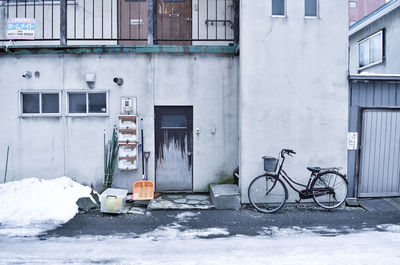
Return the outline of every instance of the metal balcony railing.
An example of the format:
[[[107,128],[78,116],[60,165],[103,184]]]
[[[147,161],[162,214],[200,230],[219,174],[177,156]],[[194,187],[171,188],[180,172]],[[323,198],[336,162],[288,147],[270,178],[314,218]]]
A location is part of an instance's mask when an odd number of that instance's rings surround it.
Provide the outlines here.
[[[34,25],[34,38],[18,39],[12,40],[22,44],[28,43],[31,45],[35,44],[74,45],[86,44],[93,45],[104,45],[108,44],[119,45],[151,44],[192,45],[230,45],[238,42],[239,0],[0,0],[0,43],[9,42],[11,37],[9,35],[10,24],[17,18],[29,19]]]

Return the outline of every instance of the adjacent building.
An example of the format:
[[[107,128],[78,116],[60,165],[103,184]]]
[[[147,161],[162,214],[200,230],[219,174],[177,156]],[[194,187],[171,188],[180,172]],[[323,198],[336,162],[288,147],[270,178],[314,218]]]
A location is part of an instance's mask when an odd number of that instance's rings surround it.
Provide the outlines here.
[[[400,37],[400,0],[395,0],[387,3],[349,28],[349,36],[350,57],[349,64],[350,78],[349,89],[349,131],[357,141],[357,146],[349,151],[348,173],[354,196],[359,197],[400,196],[400,79],[400,53],[399,49]]]
[[[390,0],[349,0],[349,23],[350,27],[352,25],[363,18],[369,14],[373,11],[377,9]]]

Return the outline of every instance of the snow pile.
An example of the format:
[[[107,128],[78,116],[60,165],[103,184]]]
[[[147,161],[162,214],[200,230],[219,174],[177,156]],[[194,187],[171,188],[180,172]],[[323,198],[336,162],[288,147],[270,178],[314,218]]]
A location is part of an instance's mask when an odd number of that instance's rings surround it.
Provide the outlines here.
[[[381,224],[383,225],[378,225],[377,228],[383,231],[393,232],[395,233],[397,233],[395,232],[400,233],[400,225],[388,224]]]
[[[62,177],[57,179],[45,180],[34,178],[24,179],[3,184],[0,184],[0,203],[1,207],[0,216],[0,235],[17,236],[36,235],[43,231],[64,223],[73,218],[78,211],[78,207],[75,202],[81,197],[90,197],[91,189],[76,182],[67,177]]]

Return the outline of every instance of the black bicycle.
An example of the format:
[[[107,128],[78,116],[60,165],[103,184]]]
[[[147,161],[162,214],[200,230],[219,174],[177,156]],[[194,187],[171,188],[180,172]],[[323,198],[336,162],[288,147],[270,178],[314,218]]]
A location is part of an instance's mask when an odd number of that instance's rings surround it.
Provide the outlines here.
[[[348,182],[346,176],[339,172],[340,168],[331,168],[307,167],[311,174],[307,185],[298,183],[291,179],[283,169],[286,154],[291,156],[297,153],[292,150],[288,149],[283,149],[280,153],[282,160],[278,170],[276,171],[280,159],[264,156],[264,169],[266,173],[255,178],[250,184],[248,191],[249,202],[259,211],[266,213],[272,213],[277,211],[283,207],[288,197],[288,190],[282,179],[294,190],[298,192],[300,199],[295,201],[299,203],[303,199],[313,199],[318,205],[326,209],[333,209],[338,207],[343,204],[347,196]],[[294,184],[304,188],[303,190],[297,190]]]

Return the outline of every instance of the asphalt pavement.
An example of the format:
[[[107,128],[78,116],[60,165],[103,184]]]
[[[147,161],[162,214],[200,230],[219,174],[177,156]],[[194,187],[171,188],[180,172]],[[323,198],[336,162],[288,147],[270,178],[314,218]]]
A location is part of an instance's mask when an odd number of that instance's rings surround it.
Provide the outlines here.
[[[223,228],[228,230],[230,235],[258,235],[267,228],[271,227],[282,228],[293,228],[302,229],[323,227],[317,231],[324,233],[346,234],[350,231],[368,229],[379,230],[379,225],[386,224],[400,224],[400,211],[384,212],[369,212],[357,207],[345,207],[330,211],[309,205],[287,205],[277,213],[269,214],[260,213],[251,208],[236,210],[199,210],[187,211],[169,210],[147,211],[143,215],[133,214],[110,215],[102,213],[96,209],[86,213],[80,212],[70,221],[54,230],[48,232],[42,237],[73,237],[87,235],[99,235],[103,236],[114,235],[129,235],[135,237],[162,227],[175,226],[181,230],[192,229]]]

